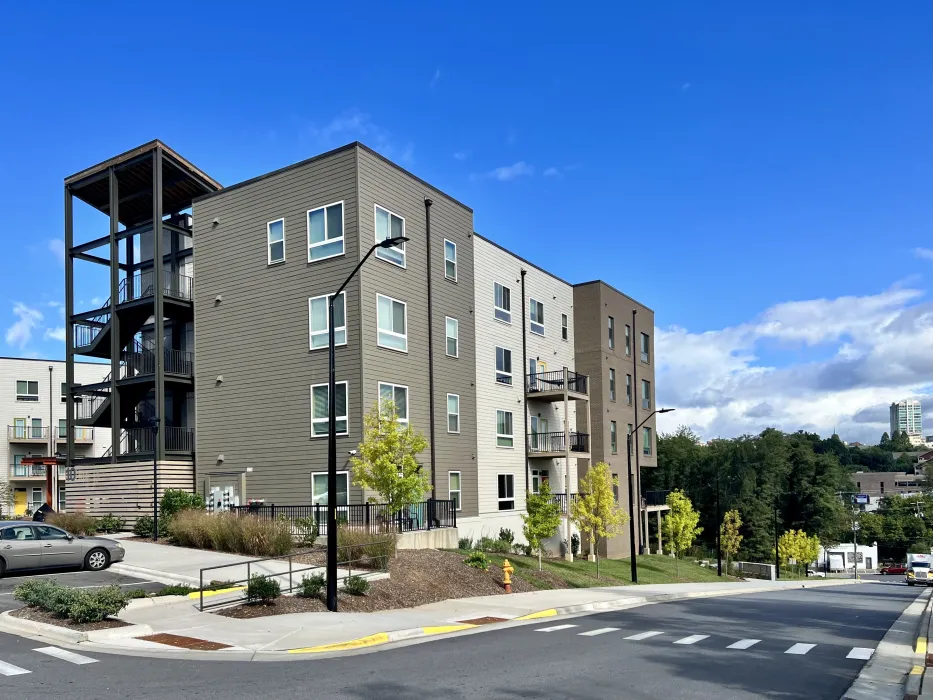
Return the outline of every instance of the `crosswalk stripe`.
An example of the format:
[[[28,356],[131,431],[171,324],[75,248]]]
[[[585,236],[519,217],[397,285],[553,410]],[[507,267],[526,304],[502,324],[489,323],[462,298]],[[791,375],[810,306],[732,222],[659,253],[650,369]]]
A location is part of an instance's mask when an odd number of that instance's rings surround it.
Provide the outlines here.
[[[56,647],[51,646],[47,647],[37,648],[32,650],[77,665],[82,665],[96,663],[98,660]]]
[[[12,676],[32,673],[30,671],[2,661],[0,661],[0,675],[7,676]]]
[[[596,636],[616,631],[617,631],[621,628],[607,627],[588,631],[579,634],[578,636]]]
[[[564,624],[560,625],[536,629],[535,631],[542,632],[551,632],[571,628],[578,626],[574,624]]]
[[[870,648],[854,647],[848,654],[846,658],[853,659],[866,660],[870,659],[875,649]]]
[[[808,653],[812,649],[816,646],[815,644],[797,643],[787,649],[784,653],[787,654],[803,655]]]
[[[657,631],[647,631],[649,632],[644,632],[625,637],[624,639],[629,640],[633,640],[637,641],[647,639],[651,637],[663,634],[663,632]]]
[[[737,649],[742,650],[747,649],[762,641],[758,639],[743,639],[727,646],[726,648],[731,649]]]
[[[698,642],[709,637],[709,635],[692,635],[675,641],[674,644],[690,645]]]

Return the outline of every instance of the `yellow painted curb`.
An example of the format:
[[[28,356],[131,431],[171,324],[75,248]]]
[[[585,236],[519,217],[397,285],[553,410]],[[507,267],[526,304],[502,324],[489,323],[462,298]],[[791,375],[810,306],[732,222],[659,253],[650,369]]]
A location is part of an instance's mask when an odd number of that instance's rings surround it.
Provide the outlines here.
[[[552,617],[557,615],[557,609],[548,609],[521,616],[513,619],[518,620],[532,620],[536,619]]]
[[[927,637],[918,637],[915,648],[915,653],[923,654],[927,653]]]
[[[918,675],[923,674],[924,670],[924,667],[918,666],[913,666],[913,667],[910,672],[910,675]]]
[[[430,635],[441,634],[475,628],[479,625],[467,624],[460,624],[456,625],[432,626],[422,628],[423,633],[426,635]]]
[[[288,653],[296,654],[301,653],[309,653],[344,650],[367,647],[382,644],[389,641],[389,637],[387,633],[378,633],[373,635],[344,642],[337,643],[312,647],[302,648],[288,650]]]
[[[245,590],[247,586],[239,586],[230,588],[207,591],[203,591],[203,596],[206,597]],[[188,593],[188,597],[192,599],[199,599],[202,594],[201,592]]]

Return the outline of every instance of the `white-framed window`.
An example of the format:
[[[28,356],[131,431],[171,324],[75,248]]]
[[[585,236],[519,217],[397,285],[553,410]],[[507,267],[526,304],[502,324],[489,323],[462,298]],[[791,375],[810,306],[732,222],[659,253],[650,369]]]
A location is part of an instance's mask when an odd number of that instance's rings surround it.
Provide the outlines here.
[[[647,426],[643,428],[643,454],[649,457],[652,453],[652,432],[651,428]]]
[[[68,386],[66,382],[61,382],[61,402],[63,403],[67,402]]]
[[[642,380],[642,409],[651,409],[651,394],[650,381],[646,380]]]
[[[391,399],[395,404],[399,422],[408,423],[409,419],[408,403],[408,387],[403,385],[397,385],[383,382],[379,382],[378,387],[380,406],[383,401]]]
[[[311,385],[312,437],[327,437],[329,430],[329,417],[328,384]],[[336,435],[348,435],[348,382],[343,381],[335,383],[336,408]]]
[[[328,302],[332,295],[309,298],[309,318],[310,350],[327,348],[329,332],[328,323],[329,319],[328,308]],[[335,334],[335,346],[346,345],[346,292],[341,292],[334,302]]]
[[[447,394],[447,407],[448,433],[460,433],[460,396],[456,394]]]
[[[458,357],[458,349],[459,325],[458,320],[450,317],[445,317],[446,333],[446,355],[454,358]]]
[[[57,436],[59,439],[63,439],[67,438],[67,423],[66,419],[58,419],[58,431]]]
[[[497,432],[496,437],[497,443],[497,447],[503,447],[510,448],[514,446],[513,423],[513,415],[511,411],[497,410]]]
[[[610,436],[611,454],[617,454],[618,449],[617,442],[617,425],[616,421],[610,421]]]
[[[641,348],[641,361],[645,363],[650,363],[650,340],[648,334],[642,333],[640,334]]]
[[[631,326],[627,324],[625,326],[625,356],[631,356]]]
[[[326,505],[328,492],[327,478],[328,476],[326,472],[316,472],[312,474],[312,503],[316,505]],[[337,506],[344,506],[348,505],[349,485],[349,475],[347,471],[338,471],[336,475],[337,479]]]
[[[407,303],[377,293],[378,337],[377,344],[382,347],[407,353]]]
[[[569,320],[567,314],[561,314],[561,334],[562,340],[568,340],[569,334]]]
[[[615,369],[609,367],[609,395],[610,401],[616,401],[616,388],[615,373]]]
[[[39,381],[17,380],[15,384],[16,390],[16,401],[39,401]]]
[[[511,350],[497,346],[495,349],[496,355],[496,382],[501,384],[508,385],[512,385],[512,354]]]
[[[549,474],[548,470],[533,469],[531,472],[531,490],[533,494],[539,494],[541,485],[549,482]]]
[[[510,288],[497,282],[494,285],[494,302],[495,310],[494,315],[495,319],[507,323],[511,323],[511,293]]]
[[[543,303],[532,298],[530,301],[530,331],[533,333],[544,336],[545,334],[544,309],[544,305]]]
[[[608,335],[609,349],[614,349],[615,345],[614,332],[614,319],[611,315],[608,318]]]
[[[270,265],[280,263],[285,261],[285,219],[281,218],[267,223],[267,263]]]
[[[308,263],[337,256],[344,254],[344,203],[341,201],[307,211],[308,255]]]
[[[498,488],[498,510],[512,510],[515,508],[514,493],[514,475],[510,474],[497,474]]]
[[[633,398],[632,375],[626,373],[626,401],[628,405],[632,405]]]
[[[13,456],[13,471],[14,477],[26,477],[28,474],[28,466],[21,463],[23,458],[27,455],[22,454]]]
[[[405,236],[405,218],[375,204],[375,242],[379,243],[388,239],[401,237]],[[404,268],[406,264],[405,244],[401,243],[393,248],[378,248],[375,252],[376,257]]]
[[[452,281],[457,281],[457,245],[451,241],[444,239],[444,246],[445,268],[445,278]]]
[[[452,471],[448,473],[448,484],[449,498],[454,504],[454,509],[458,511],[462,509],[461,494],[461,472],[457,471]]]

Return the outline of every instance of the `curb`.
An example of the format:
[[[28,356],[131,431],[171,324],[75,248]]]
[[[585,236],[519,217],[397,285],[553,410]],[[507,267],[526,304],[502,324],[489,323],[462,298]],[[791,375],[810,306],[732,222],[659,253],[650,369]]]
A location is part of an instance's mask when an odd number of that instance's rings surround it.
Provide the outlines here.
[[[138,578],[142,577],[170,585],[190,585],[198,588],[201,584],[198,578],[192,577],[139,567],[118,562],[111,565],[108,570],[116,573]]]
[[[30,637],[37,636],[67,644],[80,644],[88,642],[100,642],[131,637],[149,635],[154,633],[149,625],[131,625],[115,628],[85,632],[67,629],[60,626],[11,616],[11,611],[0,612],[0,630],[17,634],[23,634]]]
[[[905,683],[904,693],[906,697],[916,698],[920,693],[922,683],[926,665],[926,658],[928,642],[928,631],[931,614],[932,597],[928,599],[920,618],[919,624],[916,634],[916,640],[913,648],[912,665]]]

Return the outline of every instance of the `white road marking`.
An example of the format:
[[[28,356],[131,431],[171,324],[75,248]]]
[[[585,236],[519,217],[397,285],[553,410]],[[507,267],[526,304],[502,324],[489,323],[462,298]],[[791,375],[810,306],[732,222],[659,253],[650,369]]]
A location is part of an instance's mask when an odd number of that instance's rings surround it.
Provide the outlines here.
[[[574,624],[564,624],[560,625],[536,629],[535,631],[542,632],[551,632],[571,628],[578,626]]]
[[[581,633],[577,636],[596,636],[608,633],[617,631],[621,628],[607,627],[593,630]]]
[[[34,651],[54,657],[76,665],[82,665],[96,663],[96,659],[88,657],[69,651],[57,647],[51,646],[49,647],[37,648],[32,651]]]
[[[709,637],[709,635],[692,635],[675,641],[674,644],[691,645]]]
[[[846,658],[853,659],[866,660],[870,659],[875,649],[870,648],[854,647],[849,653]]]
[[[7,676],[12,676],[32,673],[30,671],[2,661],[0,661],[0,675]]]
[[[650,638],[651,637],[663,634],[663,632],[659,631],[647,631],[649,632],[644,632],[625,637],[624,639],[629,640],[633,640],[638,641]]]
[[[738,649],[742,650],[747,649],[753,646],[762,640],[756,639],[743,639],[727,646],[726,648],[731,649]]]
[[[816,646],[815,644],[797,643],[792,646],[783,653],[788,654],[803,655],[807,653]]]

